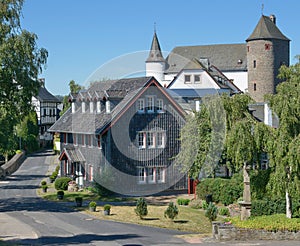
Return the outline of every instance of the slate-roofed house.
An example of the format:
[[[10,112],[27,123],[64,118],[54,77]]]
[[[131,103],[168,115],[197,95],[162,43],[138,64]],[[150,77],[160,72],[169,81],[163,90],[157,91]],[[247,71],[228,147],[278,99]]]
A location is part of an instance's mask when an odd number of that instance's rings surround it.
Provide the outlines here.
[[[199,111],[201,102],[203,97],[208,95],[212,95],[219,94],[217,95],[226,94],[231,95],[241,93],[240,89],[233,84],[221,71],[214,66],[208,64],[207,61],[204,66],[198,59],[192,59],[177,75],[173,80],[167,87],[169,92],[186,111]]]
[[[168,86],[181,71],[194,59],[199,60],[202,64],[206,60],[206,67],[213,66],[226,76],[234,85],[244,92],[248,92],[253,99],[258,102],[264,102],[264,94],[274,94],[276,86],[281,82],[277,77],[279,68],[282,64],[289,65],[289,44],[290,40],[280,31],[276,24],[276,19],[273,14],[270,17],[262,15],[252,34],[247,38],[245,43],[227,44],[196,45],[192,46],[176,46],[164,60],[156,33],[154,34],[148,59],[146,61],[146,74],[156,77],[159,82],[164,86]]]
[[[61,104],[60,100],[58,99],[48,91],[45,87],[45,82],[44,78],[39,80],[41,86],[40,87],[37,96],[33,97],[32,99],[32,103],[35,109],[37,115],[39,131],[39,137],[40,145],[44,146],[52,143],[52,134],[49,133],[48,130],[56,121],[59,117],[59,104]]]
[[[61,175],[72,176],[80,186],[88,185],[94,181],[116,192],[124,194],[151,194],[171,188],[173,189],[186,188],[186,178],[181,183],[173,184],[181,178],[172,163],[172,158],[179,152],[179,137],[180,129],[184,123],[185,112],[156,80],[152,77],[141,77],[93,83],[87,90],[81,91],[76,95],[72,95],[72,107],[50,128],[50,132],[58,132],[61,136]]]

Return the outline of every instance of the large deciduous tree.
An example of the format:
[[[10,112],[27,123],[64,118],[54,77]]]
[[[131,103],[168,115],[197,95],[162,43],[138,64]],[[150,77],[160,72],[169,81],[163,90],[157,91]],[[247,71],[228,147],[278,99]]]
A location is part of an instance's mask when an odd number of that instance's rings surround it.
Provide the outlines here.
[[[276,130],[273,135],[272,147],[269,152],[270,158],[270,164],[275,170],[271,177],[270,184],[269,186],[274,194],[281,195],[285,193],[286,201],[286,217],[292,218],[291,197],[294,194],[299,194],[300,186],[299,182],[300,172],[300,90],[300,63],[298,63],[289,67],[283,66],[280,69],[279,77],[285,81],[277,86],[277,94],[268,96],[267,98],[273,111],[276,113],[279,118],[279,126]]]
[[[0,141],[0,152],[6,154],[10,153],[14,149],[11,143],[13,136],[14,128],[23,116],[27,115],[32,108],[31,103],[32,96],[37,94],[39,86],[38,80],[38,76],[46,62],[48,54],[46,50],[42,48],[38,48],[36,43],[37,35],[21,28],[20,21],[21,12],[23,4],[23,0],[4,0],[0,2],[0,114],[0,121],[6,124],[0,124],[0,134],[5,135]]]

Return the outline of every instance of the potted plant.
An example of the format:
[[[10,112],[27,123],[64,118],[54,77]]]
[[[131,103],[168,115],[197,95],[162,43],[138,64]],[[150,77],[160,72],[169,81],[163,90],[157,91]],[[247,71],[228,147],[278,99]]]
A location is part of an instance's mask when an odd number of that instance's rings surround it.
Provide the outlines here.
[[[96,210],[96,206],[97,206],[96,202],[92,201],[89,203],[89,209],[91,212],[95,212]]]
[[[79,207],[83,206],[82,205],[83,198],[80,196],[76,197],[75,198],[76,206]]]
[[[41,184],[41,185],[43,192],[47,192],[47,187],[48,189],[47,182],[46,181],[42,181]]]
[[[104,206],[104,215],[109,215],[110,213],[111,205],[107,204],[105,205]]]
[[[58,190],[57,193],[57,199],[59,200],[63,200],[64,196],[64,191],[62,190]]]
[[[53,183],[55,180],[56,179],[55,175],[51,174],[53,175],[49,176],[50,183]]]

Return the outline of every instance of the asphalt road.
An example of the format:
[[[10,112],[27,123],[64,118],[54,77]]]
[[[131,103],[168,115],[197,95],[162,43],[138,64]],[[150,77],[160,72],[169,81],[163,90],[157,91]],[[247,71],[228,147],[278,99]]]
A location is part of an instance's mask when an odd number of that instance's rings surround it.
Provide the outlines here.
[[[242,246],[259,245],[268,245],[277,246],[288,245],[290,246],[299,245],[299,242],[290,242],[286,241],[276,242],[272,241],[246,242],[216,242],[210,241],[192,240],[186,241],[176,236],[184,233],[178,231],[114,222],[95,219],[86,214],[75,211],[71,208],[55,202],[49,202],[37,197],[36,192],[41,180],[48,171],[52,156],[50,152],[43,152],[27,158],[19,170],[5,180],[0,182],[0,239],[8,243],[13,243],[19,245],[88,245],[121,246],[140,246],[155,245],[159,246],[176,245],[209,245],[213,246],[224,245],[238,245]]]

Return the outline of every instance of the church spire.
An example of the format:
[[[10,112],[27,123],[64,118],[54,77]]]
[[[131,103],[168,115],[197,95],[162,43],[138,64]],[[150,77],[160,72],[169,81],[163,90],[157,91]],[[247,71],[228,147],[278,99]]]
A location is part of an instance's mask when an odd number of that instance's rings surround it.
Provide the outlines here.
[[[163,61],[164,63],[165,59],[163,57],[160,46],[159,42],[157,37],[156,30],[154,30],[154,35],[152,41],[151,47],[148,58],[147,58],[146,62],[154,62],[158,61],[161,62]]]

